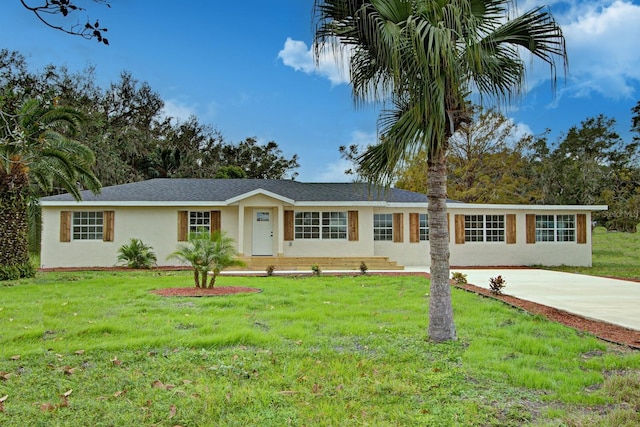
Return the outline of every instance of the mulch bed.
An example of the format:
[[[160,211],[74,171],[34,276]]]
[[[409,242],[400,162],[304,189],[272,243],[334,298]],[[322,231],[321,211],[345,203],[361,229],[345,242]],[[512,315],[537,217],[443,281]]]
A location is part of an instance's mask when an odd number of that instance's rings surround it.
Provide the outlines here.
[[[537,314],[556,322],[558,322],[577,330],[587,332],[603,340],[614,343],[628,346],[628,347],[640,350],[640,331],[635,330],[601,321],[594,320],[551,307],[507,295],[494,295],[487,289],[469,284],[454,286],[486,297],[497,299],[504,302],[514,307],[519,308],[533,314]]]
[[[167,297],[197,297],[220,296],[248,293],[257,293],[262,292],[262,289],[249,287],[227,286],[223,286],[204,289],[205,288],[198,288],[194,287],[182,288],[172,288],[160,289],[151,291],[152,293]]]

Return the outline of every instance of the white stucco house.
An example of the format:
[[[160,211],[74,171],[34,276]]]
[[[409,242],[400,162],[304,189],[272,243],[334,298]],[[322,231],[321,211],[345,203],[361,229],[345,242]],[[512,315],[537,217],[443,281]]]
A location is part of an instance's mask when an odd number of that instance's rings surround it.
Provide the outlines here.
[[[155,179],[103,188],[100,196],[84,190],[81,201],[77,202],[67,194],[41,198],[43,228],[42,233],[41,268],[80,267],[110,267],[116,264],[118,249],[135,237],[154,248],[160,266],[177,265],[178,261],[166,258],[193,231],[203,228],[210,231],[222,229],[236,241],[238,254],[249,259],[265,258],[274,264],[279,260],[300,257],[315,258],[321,265],[324,258],[365,258],[382,257],[401,266],[429,266],[429,232],[427,222],[427,197],[422,194],[396,189],[377,189],[361,183],[305,183],[288,180],[232,179]],[[450,265],[459,266],[591,265],[591,212],[605,210],[607,206],[558,206],[470,204],[449,201],[447,205],[450,236]]]

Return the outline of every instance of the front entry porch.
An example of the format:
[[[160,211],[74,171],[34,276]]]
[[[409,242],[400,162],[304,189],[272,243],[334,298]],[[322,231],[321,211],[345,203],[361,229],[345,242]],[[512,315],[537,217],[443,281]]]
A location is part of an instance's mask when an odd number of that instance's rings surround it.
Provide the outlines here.
[[[278,271],[311,271],[311,265],[318,265],[322,271],[329,270],[360,271],[361,263],[365,264],[368,270],[404,270],[404,266],[400,265],[386,257],[377,256],[369,257],[294,257],[268,256],[246,257],[238,257],[246,263],[246,267],[242,268],[235,267],[227,270],[233,270],[266,271],[267,267],[272,266]]]

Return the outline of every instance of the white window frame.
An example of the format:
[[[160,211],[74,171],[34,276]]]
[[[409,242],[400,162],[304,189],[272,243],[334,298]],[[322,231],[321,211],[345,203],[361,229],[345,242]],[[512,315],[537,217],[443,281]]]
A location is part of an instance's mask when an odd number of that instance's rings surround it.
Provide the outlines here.
[[[429,241],[429,233],[428,218],[428,214],[420,213],[419,216],[419,240],[422,241]]]
[[[71,236],[74,241],[86,241],[103,240],[104,232],[104,211],[74,211],[72,214],[72,219]]]
[[[493,215],[476,214],[478,215],[465,215],[464,221],[465,223],[465,242],[471,242],[501,243],[505,242],[506,230],[505,215],[501,214]]]
[[[327,240],[346,240],[348,236],[347,233],[347,211],[296,211],[294,214],[294,238],[308,240],[308,239]]]
[[[334,240],[339,239],[343,240],[347,239],[347,211],[332,211],[330,212],[322,212],[322,226],[321,239]]]
[[[373,229],[374,241],[393,241],[393,213],[376,213],[373,217]]]
[[[210,211],[189,211],[189,234],[200,233],[210,233],[211,227],[211,215]]]
[[[535,218],[535,232],[536,242],[546,242],[569,243],[576,242],[576,215],[572,214],[551,214],[539,215],[537,214]]]
[[[311,212],[302,211],[294,213],[294,233],[295,239],[320,239],[320,216],[319,212]]]

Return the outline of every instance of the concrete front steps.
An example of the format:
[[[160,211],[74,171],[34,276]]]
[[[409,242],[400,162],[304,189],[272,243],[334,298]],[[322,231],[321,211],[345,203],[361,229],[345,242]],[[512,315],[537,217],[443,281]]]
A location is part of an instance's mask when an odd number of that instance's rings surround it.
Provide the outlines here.
[[[361,262],[364,262],[369,270],[404,270],[404,266],[400,265],[386,257],[286,257],[264,256],[255,256],[251,257],[239,257],[248,265],[243,268],[234,267],[225,270],[233,270],[266,271],[267,267],[271,265],[275,267],[275,271],[311,271],[311,265],[318,265],[322,271],[335,270],[360,271]]]

